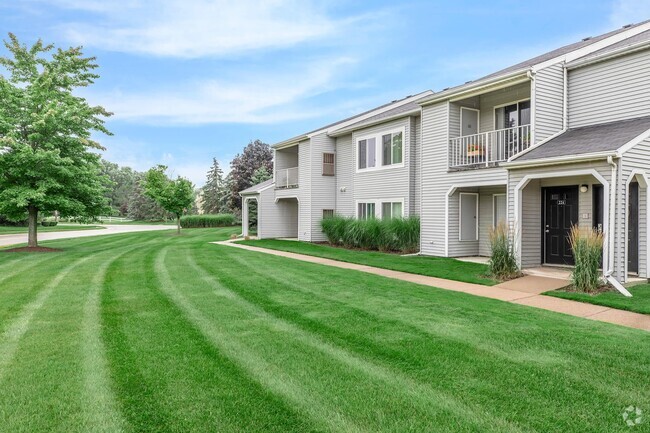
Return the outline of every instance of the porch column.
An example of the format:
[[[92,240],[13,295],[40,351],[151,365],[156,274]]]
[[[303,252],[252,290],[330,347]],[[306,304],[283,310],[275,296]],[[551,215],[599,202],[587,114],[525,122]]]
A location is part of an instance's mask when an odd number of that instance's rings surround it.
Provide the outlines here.
[[[248,205],[250,199],[249,198],[245,198],[243,202],[242,211],[242,233],[243,237],[248,236],[249,228],[249,218]]]

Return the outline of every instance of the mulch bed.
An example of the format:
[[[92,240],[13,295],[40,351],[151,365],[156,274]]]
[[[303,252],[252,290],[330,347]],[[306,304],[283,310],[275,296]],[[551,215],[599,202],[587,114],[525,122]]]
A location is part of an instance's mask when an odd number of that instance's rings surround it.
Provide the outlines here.
[[[41,253],[46,253],[61,252],[64,250],[54,248],[42,247],[18,247],[16,248],[12,248],[8,249],[0,250],[2,252],[6,252],[10,253],[14,252],[18,252]]]

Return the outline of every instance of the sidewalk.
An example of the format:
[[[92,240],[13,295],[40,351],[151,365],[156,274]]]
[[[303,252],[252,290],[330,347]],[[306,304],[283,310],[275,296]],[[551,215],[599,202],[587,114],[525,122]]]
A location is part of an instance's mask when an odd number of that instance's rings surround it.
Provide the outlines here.
[[[397,271],[306,255],[239,244],[232,240],[212,243],[299,260],[312,263],[359,271],[394,279],[469,294],[552,311],[574,316],[643,330],[650,331],[650,316],[611,308],[541,295],[542,292],[567,285],[560,280],[552,278],[535,276],[525,277],[493,286],[486,286]],[[527,283],[531,283],[531,287],[525,287]]]

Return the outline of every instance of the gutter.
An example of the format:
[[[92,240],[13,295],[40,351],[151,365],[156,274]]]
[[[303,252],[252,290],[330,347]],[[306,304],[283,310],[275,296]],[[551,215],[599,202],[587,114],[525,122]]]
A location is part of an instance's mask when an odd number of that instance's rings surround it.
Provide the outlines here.
[[[607,270],[604,274],[605,279],[615,288],[626,297],[632,297],[632,294],[617,280],[613,276],[613,272],[615,256],[614,252],[615,232],[613,228],[615,224],[615,216],[616,190],[618,171],[618,164],[613,160],[613,156],[609,156],[606,161],[611,167],[610,195],[609,210],[610,214],[609,219],[608,248],[608,257]]]
[[[585,154],[563,156],[538,159],[526,161],[516,161],[500,163],[500,166],[507,168],[521,168],[536,167],[552,165],[600,160],[612,157],[619,157],[618,153],[615,151],[609,151],[605,152],[601,152]]]

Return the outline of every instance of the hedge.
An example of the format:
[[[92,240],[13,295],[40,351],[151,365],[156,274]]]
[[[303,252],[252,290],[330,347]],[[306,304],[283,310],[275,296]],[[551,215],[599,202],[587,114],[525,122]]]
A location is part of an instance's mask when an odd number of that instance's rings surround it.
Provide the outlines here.
[[[181,226],[184,228],[206,228],[230,226],[236,225],[237,221],[235,215],[231,214],[206,214],[204,215],[189,215],[181,217]]]
[[[322,220],[321,227],[330,244],[342,246],[349,248],[358,248],[371,250],[392,251],[407,253],[414,253],[419,251],[420,223],[419,217],[397,218],[382,220],[373,218],[365,220],[344,217],[336,215]]]
[[[57,226],[58,222],[56,221],[49,221],[43,220],[41,223],[42,226],[45,227],[52,227]]]

